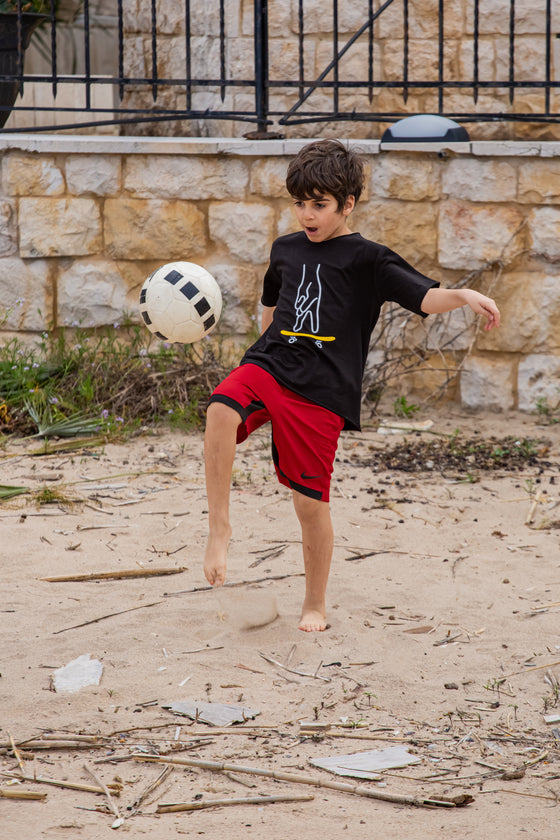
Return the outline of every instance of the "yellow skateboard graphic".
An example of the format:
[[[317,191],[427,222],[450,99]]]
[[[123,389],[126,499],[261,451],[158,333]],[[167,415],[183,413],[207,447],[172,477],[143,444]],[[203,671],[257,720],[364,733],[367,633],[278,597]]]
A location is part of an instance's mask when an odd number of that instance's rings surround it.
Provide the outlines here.
[[[281,334],[285,335],[290,337],[290,342],[296,341],[298,337],[305,337],[313,339],[316,343],[318,347],[322,347],[322,342],[330,342],[336,340],[336,336],[320,336],[312,334],[300,332],[296,332],[284,330],[280,330]]]

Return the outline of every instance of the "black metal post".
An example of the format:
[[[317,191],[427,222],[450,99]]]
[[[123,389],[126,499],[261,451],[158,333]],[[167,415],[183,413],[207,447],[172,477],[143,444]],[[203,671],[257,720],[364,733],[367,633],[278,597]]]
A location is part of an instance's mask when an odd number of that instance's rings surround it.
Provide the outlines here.
[[[268,121],[268,74],[269,70],[268,61],[268,0],[254,0],[254,45],[255,67],[255,110],[257,118],[257,132],[266,134]]]

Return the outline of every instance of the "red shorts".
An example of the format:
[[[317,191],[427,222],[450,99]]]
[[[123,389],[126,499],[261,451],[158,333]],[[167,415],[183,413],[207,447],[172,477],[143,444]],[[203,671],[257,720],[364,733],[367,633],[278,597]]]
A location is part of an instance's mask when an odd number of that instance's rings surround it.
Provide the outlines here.
[[[251,432],[270,420],[272,427],[272,456],[278,478],[281,483],[307,496],[328,502],[331,476],[339,436],[344,424],[343,418],[282,386],[267,372],[259,366],[248,363],[237,368],[213,391],[209,402],[222,402],[240,413],[241,421],[237,431],[237,443],[244,441]]]

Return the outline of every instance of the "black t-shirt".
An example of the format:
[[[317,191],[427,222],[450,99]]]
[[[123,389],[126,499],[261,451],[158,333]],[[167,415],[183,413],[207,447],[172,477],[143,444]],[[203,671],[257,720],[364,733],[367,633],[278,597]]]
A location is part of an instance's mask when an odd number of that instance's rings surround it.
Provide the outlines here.
[[[303,231],[278,238],[272,245],[270,264],[264,278],[262,302],[265,306],[276,307],[271,325],[245,353],[240,364],[253,363],[265,369],[284,386],[344,418],[346,429],[359,429],[362,379],[368,353],[370,337],[379,317],[381,306],[386,301],[393,301],[422,316],[420,306],[427,290],[440,284],[419,272],[389,248],[367,240],[358,233],[344,235],[318,243],[310,242]]]

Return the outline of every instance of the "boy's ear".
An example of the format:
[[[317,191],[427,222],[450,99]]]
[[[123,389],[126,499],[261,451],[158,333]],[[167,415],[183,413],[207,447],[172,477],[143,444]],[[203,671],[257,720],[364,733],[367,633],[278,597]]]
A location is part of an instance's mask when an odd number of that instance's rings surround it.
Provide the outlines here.
[[[349,195],[346,199],[342,211],[343,215],[347,216],[351,213],[355,206],[355,199],[354,195]]]

